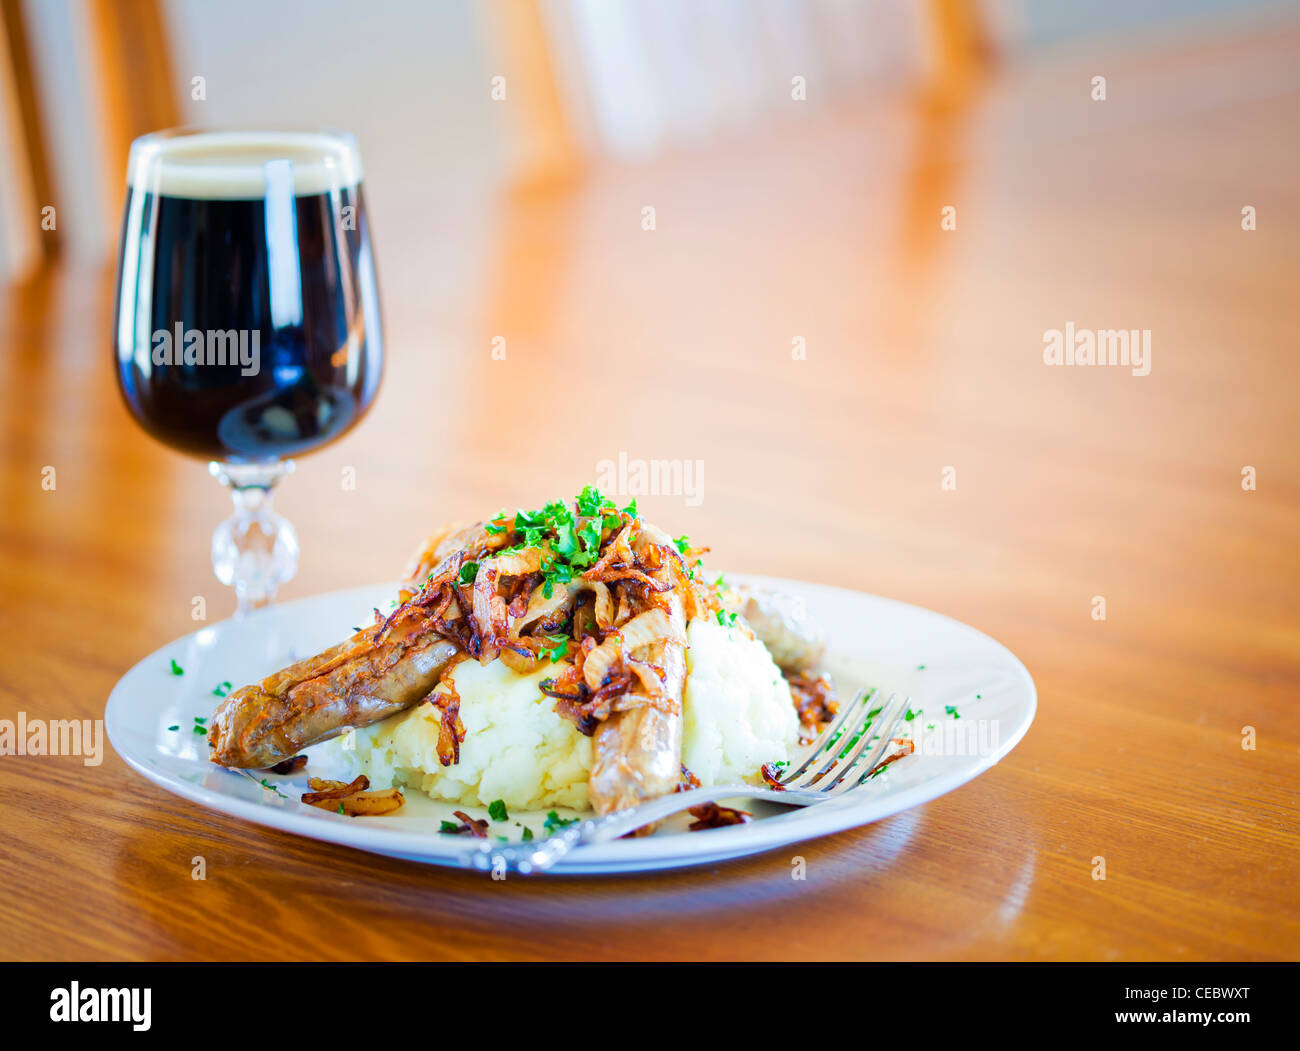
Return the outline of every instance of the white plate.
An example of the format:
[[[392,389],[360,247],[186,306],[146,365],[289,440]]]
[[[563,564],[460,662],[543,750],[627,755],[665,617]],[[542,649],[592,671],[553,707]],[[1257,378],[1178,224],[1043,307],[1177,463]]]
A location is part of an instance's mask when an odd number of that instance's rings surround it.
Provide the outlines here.
[[[744,825],[688,833],[679,821],[651,836],[578,848],[551,871],[559,873],[628,872],[702,864],[742,856],[870,823],[933,799],[969,781],[1005,756],[1027,731],[1036,709],[1036,689],[1025,667],[1003,646],[972,628],[932,612],[876,596],[801,582],[731,575],[739,581],[769,586],[803,598],[828,635],[828,663],[844,699],[865,686],[907,694],[922,713],[907,726],[917,739],[917,752],[891,765],[868,784],[833,801],[802,809],[751,806],[756,820]],[[226,680],[238,687],[346,638],[354,626],[371,623],[373,607],[386,608],[397,588],[387,585],[326,594],[274,606],[239,621],[228,620],[202,629],[160,649],[130,670],[113,689],[106,708],[106,728],[114,748],[133,768],[161,787],[212,809],[259,824],[376,853],[435,864],[465,866],[472,840],[438,833],[440,822],[459,806],[437,803],[413,791],[399,815],[381,818],[350,818],[299,803],[307,775],[328,776],[332,771],[318,749],[310,749],[308,770],[289,778],[255,775],[215,767],[206,760],[206,737],[194,731],[196,717],[210,717],[219,701],[212,691]],[[510,815],[512,839],[522,834],[513,822],[520,818],[540,835],[542,815]],[[179,677],[170,671],[173,658],[184,671]]]

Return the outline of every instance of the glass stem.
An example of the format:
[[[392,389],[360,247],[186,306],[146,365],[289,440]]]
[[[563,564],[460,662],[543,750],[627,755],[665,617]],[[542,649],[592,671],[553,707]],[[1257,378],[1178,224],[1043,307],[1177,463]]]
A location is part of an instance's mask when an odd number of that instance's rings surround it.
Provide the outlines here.
[[[214,462],[209,465],[210,473],[230,490],[235,512],[218,525],[213,534],[211,553],[214,573],[222,583],[235,589],[238,617],[273,602],[279,585],[293,577],[297,568],[299,548],[296,533],[291,523],[273,511],[273,489],[279,479],[293,470],[293,462],[287,460],[272,464],[229,464]]]

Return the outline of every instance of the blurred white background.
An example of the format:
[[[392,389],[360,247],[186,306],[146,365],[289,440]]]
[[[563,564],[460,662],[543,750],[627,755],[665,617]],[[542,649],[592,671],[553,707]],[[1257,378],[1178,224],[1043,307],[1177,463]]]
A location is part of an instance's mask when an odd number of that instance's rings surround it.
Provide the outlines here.
[[[352,129],[361,140],[378,230],[434,238],[442,224],[469,221],[502,184],[566,165],[563,154],[634,162],[667,149],[691,147],[780,115],[793,73],[807,78],[807,103],[819,106],[908,87],[935,62],[935,22],[969,15],[1000,63],[1041,60],[1092,34],[1128,35],[1140,47],[1144,34],[1206,27],[1295,5],[1258,0],[864,0],[397,0],[14,0],[3,0],[11,52],[16,18],[24,22],[50,186],[34,188],[21,158],[21,108],[9,63],[0,63],[0,142],[19,145],[0,153],[0,191],[12,206],[0,211],[0,276],[22,277],[45,248],[29,219],[49,202],[58,206],[60,251],[74,260],[109,259],[116,244],[122,186],[123,128],[144,132],[138,105],[131,122],[113,118],[113,63],[121,93],[155,60],[111,43],[113,31],[130,36],[142,9],[161,24],[160,91],[177,122],[207,125],[327,125]],[[491,94],[494,76],[504,76],[513,101],[541,99],[542,110],[496,105]]]

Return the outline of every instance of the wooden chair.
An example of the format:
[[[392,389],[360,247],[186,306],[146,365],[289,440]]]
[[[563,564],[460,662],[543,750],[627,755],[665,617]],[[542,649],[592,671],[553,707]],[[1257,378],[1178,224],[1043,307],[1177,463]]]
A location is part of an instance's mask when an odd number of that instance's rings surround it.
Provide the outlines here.
[[[874,64],[886,66],[878,75],[905,77],[933,104],[955,104],[988,65],[991,53],[981,0],[929,0],[916,7],[865,0],[850,5],[815,0],[785,5],[649,4],[595,0],[492,0],[487,8],[486,33],[511,87],[507,146],[516,185],[548,184],[580,171],[584,155],[635,158],[775,112],[789,105],[792,73],[806,77],[811,98],[821,101],[848,93],[871,78]],[[725,70],[710,80],[713,67]],[[691,81],[684,90],[677,78]]]
[[[0,192],[7,203],[6,223],[0,224],[0,277],[23,277],[35,267],[44,254],[55,250],[57,233],[48,238],[39,237],[38,201],[49,200],[49,169],[35,93],[32,89],[32,72],[23,10],[18,0],[0,0]]]
[[[42,263],[63,254],[100,256],[115,244],[123,194],[126,157],[132,139],[145,132],[175,124],[178,111],[160,0],[85,0],[84,4],[38,6],[18,0],[0,0],[0,189],[10,203],[11,221],[0,227],[0,275],[18,280]],[[90,60],[77,68],[87,52]]]

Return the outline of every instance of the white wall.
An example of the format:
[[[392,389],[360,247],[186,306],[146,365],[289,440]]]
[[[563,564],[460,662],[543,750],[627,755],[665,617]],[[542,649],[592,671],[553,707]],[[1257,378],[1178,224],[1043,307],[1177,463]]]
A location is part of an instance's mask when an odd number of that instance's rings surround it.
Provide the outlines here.
[[[372,200],[402,198],[432,187],[446,187],[449,192],[493,178],[501,156],[499,121],[490,98],[491,65],[480,30],[478,6],[470,0],[419,3],[408,0],[313,0],[309,3],[291,0],[165,0],[164,12],[173,46],[173,71],[183,103],[183,122],[207,125],[334,126],[358,135]],[[194,76],[206,78],[206,101],[191,99]]]

